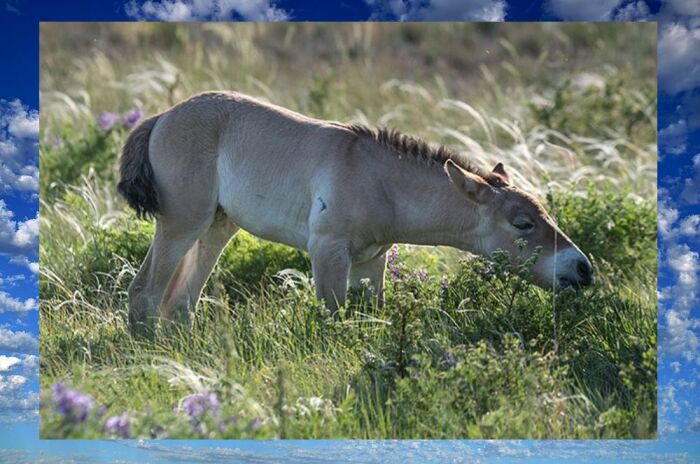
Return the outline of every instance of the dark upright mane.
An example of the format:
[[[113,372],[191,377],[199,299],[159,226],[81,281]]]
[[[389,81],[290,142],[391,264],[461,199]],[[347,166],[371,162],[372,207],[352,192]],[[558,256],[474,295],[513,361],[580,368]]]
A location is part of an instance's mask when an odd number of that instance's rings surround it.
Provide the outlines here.
[[[428,164],[435,163],[441,166],[449,159],[463,169],[481,177],[493,186],[503,186],[503,181],[499,175],[481,169],[473,164],[461,154],[442,145],[434,146],[415,136],[403,133],[395,129],[375,128],[357,124],[351,124],[344,126],[355,134],[369,138],[400,155],[405,155]]]

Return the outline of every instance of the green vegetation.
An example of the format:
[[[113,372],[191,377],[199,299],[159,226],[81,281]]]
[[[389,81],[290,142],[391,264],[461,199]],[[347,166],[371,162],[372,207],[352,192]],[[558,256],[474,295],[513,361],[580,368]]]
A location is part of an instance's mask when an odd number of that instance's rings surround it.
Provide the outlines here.
[[[170,438],[652,438],[656,433],[656,191],[654,24],[545,24],[539,25],[389,24],[214,24],[192,25],[158,24],[42,24],[41,269],[41,437],[48,438],[158,437]],[[484,167],[504,160],[517,184],[541,197],[564,230],[592,259],[598,282],[580,293],[570,289],[556,295],[522,281],[533,261],[511,264],[502,252],[488,260],[441,248],[400,245],[387,278],[387,301],[382,309],[368,307],[356,297],[336,322],[315,298],[307,254],[239,232],[226,250],[207,285],[190,330],[158,332],[152,340],[134,340],[128,335],[126,290],[149,246],[154,223],[138,220],[116,193],[117,159],[128,128],[105,119],[104,112],[126,115],[135,106],[149,115],[194,92],[216,88],[236,89],[323,118],[390,125],[463,151]]]

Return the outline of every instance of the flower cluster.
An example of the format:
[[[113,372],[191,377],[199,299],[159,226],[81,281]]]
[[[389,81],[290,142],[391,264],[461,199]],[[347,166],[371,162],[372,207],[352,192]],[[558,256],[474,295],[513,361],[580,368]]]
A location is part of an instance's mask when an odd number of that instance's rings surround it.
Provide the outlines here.
[[[121,124],[125,129],[132,129],[143,117],[143,111],[139,108],[135,108],[121,115],[110,112],[104,112],[97,116],[96,119],[98,125],[102,130],[107,131],[111,130],[117,125]]]
[[[110,435],[122,438],[130,438],[131,434],[131,422],[128,414],[126,412],[122,414],[117,416],[113,416],[107,419],[104,425],[104,431]]]
[[[429,276],[426,270],[424,269],[419,269],[415,271],[415,275],[420,281],[424,283],[428,282],[429,278]]]
[[[182,400],[181,408],[193,423],[198,423],[204,415],[208,412],[215,416],[219,414],[220,408],[220,403],[215,393],[204,392],[202,393],[189,395]]]
[[[420,282],[425,283],[429,281],[429,277],[428,272],[424,269],[418,269],[410,273],[406,265],[400,261],[398,249],[398,245],[393,245],[388,252],[387,261],[387,267],[389,274],[393,280],[398,280],[404,277],[412,276],[418,279]]]
[[[88,415],[94,406],[94,401],[91,396],[72,389],[68,389],[65,384],[61,382],[57,382],[52,387],[52,398],[59,413],[66,419],[72,422],[79,423],[83,422],[87,419]]]
[[[398,246],[394,244],[389,251],[387,261],[389,273],[393,280],[398,280],[401,276],[401,268],[402,266],[399,257],[398,250]]]
[[[443,350],[442,354],[444,362],[445,362],[447,366],[451,368],[456,366],[458,364],[458,360],[457,358],[451,351],[447,350]]]

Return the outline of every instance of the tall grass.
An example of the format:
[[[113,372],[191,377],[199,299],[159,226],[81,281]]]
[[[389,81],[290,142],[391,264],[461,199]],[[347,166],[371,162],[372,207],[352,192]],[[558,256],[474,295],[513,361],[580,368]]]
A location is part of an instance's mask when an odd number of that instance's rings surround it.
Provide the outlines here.
[[[110,436],[232,438],[477,438],[649,438],[656,430],[656,187],[654,25],[618,25],[312,24],[138,24],[41,25],[41,143],[41,329],[42,437],[87,438]],[[368,307],[355,298],[338,322],[315,300],[307,254],[240,233],[225,251],[206,288],[191,329],[157,334],[152,340],[133,340],[126,329],[126,290],[148,248],[154,224],[136,219],[115,192],[117,155],[128,131],[121,124],[104,131],[94,120],[103,111],[122,114],[134,107],[153,113],[194,92],[215,88],[239,90],[317,117],[392,126],[461,150],[483,167],[504,161],[516,184],[542,197],[565,231],[592,257],[599,282],[581,294],[569,290],[555,297],[522,281],[528,265],[513,266],[500,254],[487,261],[442,248],[400,246],[382,310]],[[84,420],[77,412],[81,406],[90,409]]]

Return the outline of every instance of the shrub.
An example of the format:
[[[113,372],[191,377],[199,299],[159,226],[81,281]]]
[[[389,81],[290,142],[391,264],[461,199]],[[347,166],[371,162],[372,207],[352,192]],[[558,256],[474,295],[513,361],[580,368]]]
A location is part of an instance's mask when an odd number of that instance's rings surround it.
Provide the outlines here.
[[[590,182],[585,196],[580,196],[569,193],[551,193],[548,197],[549,209],[556,217],[560,227],[579,247],[583,251],[596,260],[609,262],[617,271],[624,273],[637,273],[640,268],[650,270],[656,267],[656,239],[657,229],[656,222],[657,212],[655,200],[637,200],[627,191],[614,191],[611,185],[605,185],[602,189]]]

